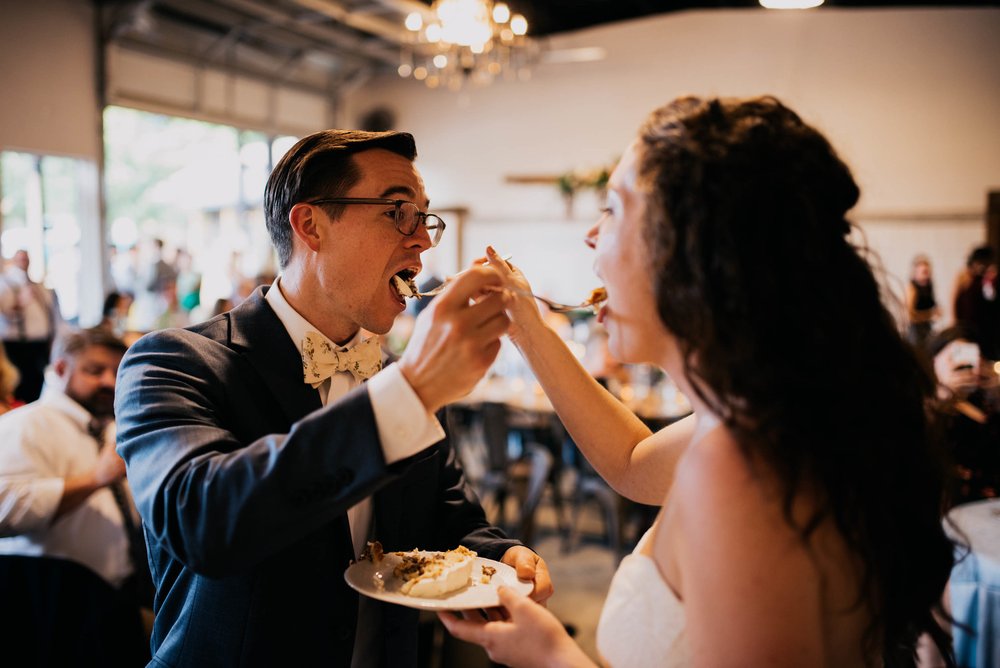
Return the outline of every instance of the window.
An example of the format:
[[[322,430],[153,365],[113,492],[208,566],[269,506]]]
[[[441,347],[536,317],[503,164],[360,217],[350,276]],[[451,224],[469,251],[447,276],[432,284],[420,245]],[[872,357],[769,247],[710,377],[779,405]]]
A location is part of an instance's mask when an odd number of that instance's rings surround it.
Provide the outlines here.
[[[250,286],[270,277],[278,267],[263,220],[262,201],[264,186],[274,161],[280,157],[275,147],[289,146],[296,138],[276,137],[259,132],[111,106],[105,110],[106,181],[108,236],[113,252],[112,273],[116,288],[136,295],[134,329],[147,330],[157,326],[143,311],[141,273],[157,256],[174,265],[177,255],[190,254],[184,261],[199,280],[197,298],[188,298],[187,305],[198,303],[199,309],[189,309],[192,321],[211,315],[211,308],[219,299],[241,300]],[[179,279],[177,289],[182,292],[186,288]]]
[[[0,235],[0,248],[5,260],[20,250],[26,250],[31,260],[29,274],[32,279],[55,290],[62,314],[67,321],[76,322],[80,309],[79,275],[81,260],[80,240],[84,217],[96,215],[94,199],[87,196],[88,185],[94,178],[95,167],[92,162],[66,157],[7,151],[0,153],[0,194],[2,198],[2,231]]]

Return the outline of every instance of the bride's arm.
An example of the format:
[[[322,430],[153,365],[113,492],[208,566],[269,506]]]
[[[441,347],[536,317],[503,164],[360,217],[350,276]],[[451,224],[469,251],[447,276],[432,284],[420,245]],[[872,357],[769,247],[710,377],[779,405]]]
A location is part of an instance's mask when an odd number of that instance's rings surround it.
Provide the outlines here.
[[[571,352],[557,333],[547,326],[532,299],[515,293],[508,307],[512,322],[510,336],[532,369],[570,435],[599,474],[621,494],[640,503],[659,506],[669,489],[678,458],[690,440],[694,427],[693,415],[653,434],[644,423],[594,379]],[[502,259],[488,250],[489,261],[509,283],[529,293],[530,288],[519,272],[512,271]]]

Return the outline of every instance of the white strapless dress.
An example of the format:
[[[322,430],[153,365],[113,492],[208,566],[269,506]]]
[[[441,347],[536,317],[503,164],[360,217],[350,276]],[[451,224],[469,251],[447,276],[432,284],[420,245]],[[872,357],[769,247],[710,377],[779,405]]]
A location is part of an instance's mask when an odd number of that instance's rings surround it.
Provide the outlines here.
[[[690,665],[690,656],[684,633],[685,617],[683,605],[663,579],[653,559],[639,552],[648,539],[648,531],[640,541],[634,552],[623,559],[612,581],[597,629],[597,647],[603,657],[612,668],[645,668],[649,667],[680,668]]]

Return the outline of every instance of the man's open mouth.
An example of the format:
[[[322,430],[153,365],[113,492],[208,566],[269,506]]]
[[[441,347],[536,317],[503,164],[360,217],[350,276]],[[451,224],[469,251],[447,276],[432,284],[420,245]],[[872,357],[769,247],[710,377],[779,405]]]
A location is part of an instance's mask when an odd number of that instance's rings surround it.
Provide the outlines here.
[[[396,273],[390,281],[390,285],[400,302],[404,302],[406,297],[416,297],[418,294],[418,289],[414,280],[419,270],[415,268],[406,268]]]

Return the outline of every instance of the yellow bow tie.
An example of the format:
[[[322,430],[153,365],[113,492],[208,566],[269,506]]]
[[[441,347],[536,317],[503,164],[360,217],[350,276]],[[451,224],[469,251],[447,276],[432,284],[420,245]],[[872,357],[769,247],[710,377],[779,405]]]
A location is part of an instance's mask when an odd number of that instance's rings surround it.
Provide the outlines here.
[[[344,351],[336,351],[328,340],[315,331],[308,331],[302,342],[302,357],[304,376],[304,381],[317,388],[336,372],[349,371],[359,382],[372,376],[381,369],[382,355],[378,336],[373,336]]]

